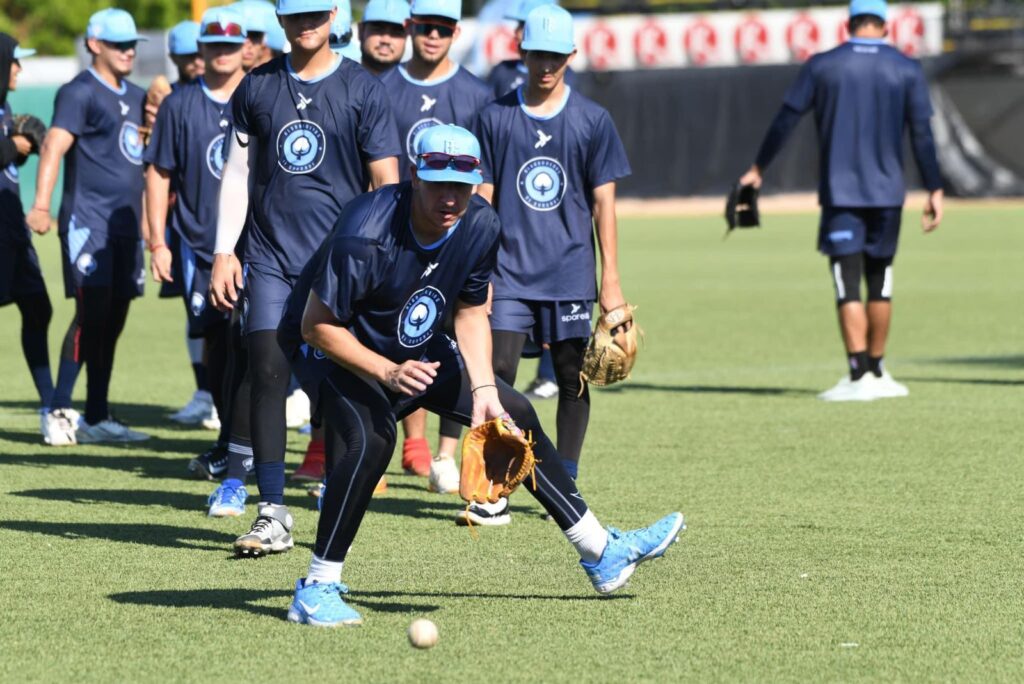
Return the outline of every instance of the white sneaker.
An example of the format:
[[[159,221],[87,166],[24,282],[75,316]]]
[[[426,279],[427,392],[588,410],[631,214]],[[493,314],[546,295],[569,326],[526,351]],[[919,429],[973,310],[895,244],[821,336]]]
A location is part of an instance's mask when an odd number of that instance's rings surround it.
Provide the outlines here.
[[[818,395],[818,399],[831,402],[850,401],[870,401],[878,398],[875,389],[877,381],[874,375],[869,372],[856,381],[852,381],[849,376],[845,376],[832,388]]]
[[[462,526],[471,525],[492,526],[510,525],[511,519],[508,498],[501,498],[496,504],[485,504],[471,503],[466,509],[459,511],[456,517],[456,524]]]
[[[221,427],[221,422],[216,407],[211,402],[210,414],[201,420],[201,424],[204,429],[215,431],[219,431]]]
[[[310,421],[311,413],[310,400],[304,391],[298,389],[288,396],[286,403],[286,424],[289,429],[299,428]]]
[[[434,457],[431,462],[429,476],[428,487],[429,491],[445,494],[454,494],[459,492],[460,482],[460,472],[453,457]]]
[[[294,520],[286,506],[260,502],[258,506],[258,516],[252,525],[249,532],[237,538],[234,544],[234,549],[237,556],[259,557],[268,554],[285,552],[294,547],[292,532]]]
[[[887,371],[883,370],[882,377],[875,377],[875,383],[874,390],[877,398],[894,398],[905,397],[909,395],[909,391],[906,386],[896,381]]]
[[[44,442],[52,446],[68,446],[77,444],[76,429],[79,419],[78,413],[70,409],[56,409],[50,411],[40,412],[41,426]]]
[[[113,418],[109,418],[92,425],[82,420],[76,433],[78,443],[83,444],[109,442],[136,442],[148,440],[150,435],[131,429]]]
[[[553,398],[558,395],[559,389],[557,383],[551,380],[537,378],[531,384],[524,393],[527,398],[540,400]]]
[[[208,391],[202,390],[196,390],[191,399],[184,407],[177,412],[169,416],[170,420],[183,424],[192,425],[201,423],[204,418],[208,418],[214,410],[212,396]]]

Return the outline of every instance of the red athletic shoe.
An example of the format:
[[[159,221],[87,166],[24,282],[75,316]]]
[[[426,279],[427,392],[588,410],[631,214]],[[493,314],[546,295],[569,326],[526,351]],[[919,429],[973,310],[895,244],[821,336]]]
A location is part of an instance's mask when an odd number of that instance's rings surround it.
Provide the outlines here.
[[[412,439],[405,439],[403,443],[403,449],[402,466],[406,473],[416,475],[422,477],[428,477],[430,472],[430,466],[432,458],[428,442],[425,438],[416,438]]]
[[[318,482],[322,480],[325,472],[325,445],[323,440],[311,440],[307,448],[303,463],[293,474],[291,479],[295,481],[301,481]]]

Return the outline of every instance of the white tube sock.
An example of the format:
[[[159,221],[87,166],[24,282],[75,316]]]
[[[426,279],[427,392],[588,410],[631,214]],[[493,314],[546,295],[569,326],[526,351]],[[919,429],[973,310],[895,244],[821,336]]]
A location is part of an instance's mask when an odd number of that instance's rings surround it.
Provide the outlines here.
[[[594,514],[588,509],[580,521],[564,532],[567,539],[573,545],[583,561],[592,564],[597,562],[601,557],[607,544],[608,537],[607,532],[602,526]]]
[[[306,584],[316,582],[323,584],[336,583],[340,583],[342,570],[343,566],[343,562],[335,562],[324,560],[313,554],[306,580]]]

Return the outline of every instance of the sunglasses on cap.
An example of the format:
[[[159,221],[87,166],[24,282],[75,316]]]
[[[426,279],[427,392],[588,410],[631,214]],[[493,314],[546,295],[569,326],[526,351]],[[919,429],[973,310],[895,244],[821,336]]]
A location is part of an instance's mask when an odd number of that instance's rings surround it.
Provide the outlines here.
[[[218,22],[211,22],[202,27],[202,36],[207,37],[242,37],[244,32],[243,28],[239,23],[233,22],[228,22],[224,23]]]
[[[127,52],[136,48],[138,41],[135,40],[115,42],[103,40],[102,43],[110,48],[120,52]]]
[[[411,18],[409,21],[412,27],[414,35],[429,36],[435,29],[441,38],[450,38],[454,35],[456,24],[455,22],[446,22],[436,19],[421,19]]]
[[[457,171],[462,172],[467,172],[472,171],[478,168],[481,162],[478,158],[468,155],[452,155],[444,153],[433,152],[419,154],[418,157],[423,162],[423,167],[434,170],[442,170],[448,168],[452,168]]]

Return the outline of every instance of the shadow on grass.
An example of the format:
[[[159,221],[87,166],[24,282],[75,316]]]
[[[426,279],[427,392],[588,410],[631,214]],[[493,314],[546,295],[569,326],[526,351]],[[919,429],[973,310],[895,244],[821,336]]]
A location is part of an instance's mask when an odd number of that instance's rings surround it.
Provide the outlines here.
[[[455,498],[426,501],[419,499],[390,498],[386,496],[379,496],[372,499],[369,508],[371,512],[422,519],[434,519],[449,523],[453,521],[457,512],[466,508],[460,499]],[[509,510],[523,514],[536,513],[537,509],[526,506],[516,505],[511,505]]]
[[[45,500],[83,504],[107,504],[111,503],[147,506],[166,506],[184,511],[196,512],[205,510],[207,495],[162,490],[108,489],[37,489],[11,492],[10,495]]]
[[[630,381],[624,384],[606,388],[600,388],[600,393],[610,393],[636,391],[655,391],[679,393],[706,394],[721,394],[728,395],[739,394],[755,396],[797,396],[816,395],[819,391],[803,388],[727,386],[703,385],[660,385]]]
[[[79,523],[28,521],[0,521],[0,529],[52,536],[70,540],[93,539],[151,546],[162,548],[176,548],[209,551],[223,551],[230,548],[235,535],[196,527],[183,527],[153,524],[127,523]]]
[[[950,378],[928,377],[900,377],[900,381],[925,383],[978,385],[991,386],[1019,387],[1024,386],[1024,379],[1020,380],[1011,380],[987,378]]]
[[[999,368],[1020,369],[1024,369],[1024,355],[1010,355],[1008,356],[970,357],[953,357],[933,359],[920,359],[920,361],[934,363],[954,365],[982,366]]]
[[[117,418],[134,428],[144,428],[177,431],[193,431],[203,429],[197,425],[185,425],[169,420],[168,416],[181,408],[152,404],[130,404],[116,403],[111,405],[111,413]],[[38,409],[38,402],[27,400],[0,400],[0,410],[11,409],[34,411]]]
[[[60,466],[107,469],[137,474],[154,478],[177,478],[188,479],[185,460],[174,460],[162,457],[124,454],[83,454],[76,451],[77,447],[70,447],[56,452],[16,454],[0,454],[0,465],[13,465],[43,467]],[[102,445],[106,448],[113,445]]]

